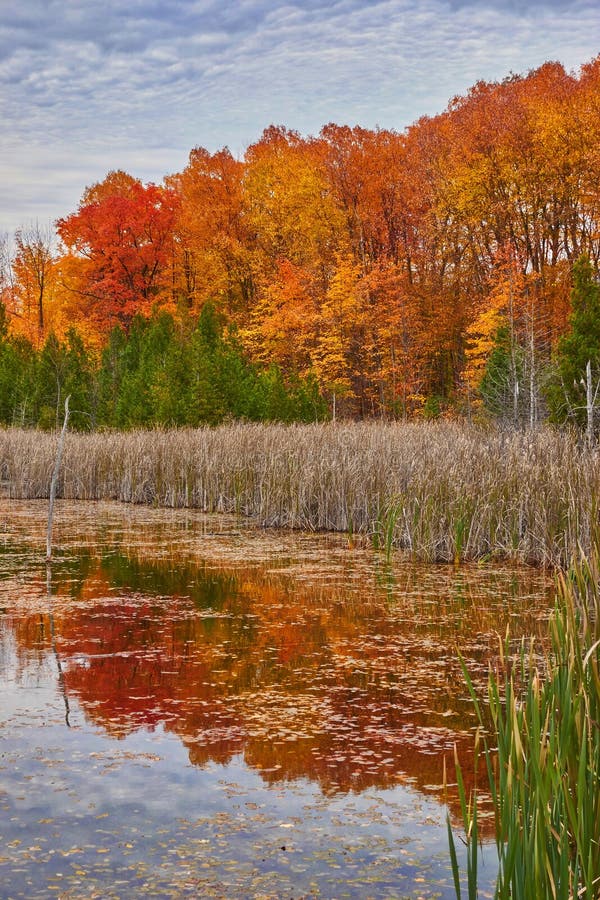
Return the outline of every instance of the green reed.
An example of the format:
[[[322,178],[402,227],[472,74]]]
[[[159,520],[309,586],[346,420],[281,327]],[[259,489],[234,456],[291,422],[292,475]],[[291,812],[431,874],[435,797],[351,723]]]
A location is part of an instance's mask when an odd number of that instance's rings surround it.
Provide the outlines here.
[[[557,605],[550,623],[551,649],[543,660],[536,657],[532,649],[522,646],[516,661],[511,661],[504,644],[499,673],[490,673],[487,694],[489,710],[480,703],[463,663],[463,669],[480,724],[489,734],[484,746],[487,776],[486,790],[490,792],[495,814],[495,837],[499,863],[495,897],[529,900],[568,900],[575,897],[596,900],[600,895],[600,541],[596,540],[589,558],[583,556],[558,578]],[[475,796],[467,797],[457,764],[459,792],[467,846],[467,877],[469,898],[477,896],[477,844],[479,840]],[[457,897],[461,898],[460,875],[453,835],[449,823],[450,854]]]

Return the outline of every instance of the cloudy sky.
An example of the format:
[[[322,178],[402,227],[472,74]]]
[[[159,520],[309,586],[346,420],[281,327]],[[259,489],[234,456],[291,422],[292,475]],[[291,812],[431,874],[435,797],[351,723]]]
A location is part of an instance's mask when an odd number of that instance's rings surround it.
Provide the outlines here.
[[[84,187],[102,178],[110,169],[122,168],[145,180],[160,181],[165,174],[183,169],[191,147],[201,145],[213,150],[226,144],[238,156],[271,122],[314,134],[327,122],[402,129],[420,116],[442,111],[450,98],[480,79],[496,80],[512,72],[524,73],[551,58],[574,70],[600,52],[600,5],[597,0],[290,0],[286,3],[273,0],[0,0],[0,233],[37,220],[44,224],[75,209]]]

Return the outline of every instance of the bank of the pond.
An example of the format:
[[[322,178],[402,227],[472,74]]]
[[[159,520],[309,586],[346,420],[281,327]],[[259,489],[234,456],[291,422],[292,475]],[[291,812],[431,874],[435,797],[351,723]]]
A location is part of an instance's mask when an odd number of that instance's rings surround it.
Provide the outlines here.
[[[186,507],[251,516],[260,525],[366,534],[382,547],[408,549],[416,558],[433,561],[482,558],[490,555],[547,565],[566,565],[579,547],[588,548],[600,490],[600,469],[597,451],[584,448],[573,435],[546,429],[533,432],[500,432],[451,423],[365,423],[359,424],[271,425],[233,424],[216,428],[118,433],[69,434],[58,493],[65,498],[90,500],[107,499],[169,507]],[[58,436],[34,430],[9,429],[0,431],[0,477],[10,498],[47,497]]]

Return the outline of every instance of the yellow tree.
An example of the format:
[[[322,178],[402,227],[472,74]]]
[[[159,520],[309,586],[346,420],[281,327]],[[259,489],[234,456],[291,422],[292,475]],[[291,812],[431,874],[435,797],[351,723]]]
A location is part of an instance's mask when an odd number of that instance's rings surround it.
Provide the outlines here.
[[[56,289],[56,259],[54,253],[54,236],[51,227],[42,227],[37,223],[29,227],[19,229],[15,236],[15,254],[12,263],[13,275],[11,312],[13,330],[23,335],[36,346],[41,345],[50,330],[61,332],[60,312],[55,301]]]
[[[331,396],[333,418],[339,413],[344,414],[353,410],[352,400],[356,397],[356,390],[361,377],[362,315],[364,307],[360,279],[360,267],[350,254],[338,255],[336,270],[330,282],[318,319],[318,334],[312,356],[313,368],[324,391]]]
[[[241,332],[242,342],[254,359],[265,364],[274,362],[285,370],[305,375],[311,368],[311,349],[314,343],[317,308],[311,289],[311,277],[303,268],[283,258],[271,278],[258,291],[258,299],[252,310],[248,324]]]
[[[582,160],[581,173],[581,189],[579,230],[582,235],[580,253],[587,254],[598,269],[600,265],[600,55],[583,67],[574,103],[571,111],[573,139],[579,138]]]
[[[243,214],[243,187],[244,163],[235,159],[226,147],[213,154],[200,146],[191,151],[188,164],[182,173],[168,177],[167,183],[178,195],[180,202],[176,227],[177,279],[178,289],[188,308],[198,311],[207,300],[211,300],[224,313],[234,316],[250,306],[254,293],[251,268],[251,236],[246,227]]]
[[[526,414],[531,425],[536,423],[539,398],[538,372],[539,366],[537,332],[539,322],[536,317],[534,281],[523,273],[509,249],[505,248],[504,252],[500,253],[496,267],[492,275],[488,297],[466,332],[466,364],[463,376],[467,392],[481,403],[480,391],[492,390],[495,398],[503,397],[501,405],[496,398],[494,408],[503,405],[505,409],[496,408],[495,412],[512,420],[515,426]],[[493,377],[503,383],[490,385],[490,363],[495,352],[501,352],[502,361],[496,365],[496,371]]]
[[[320,288],[324,290],[342,235],[342,217],[320,165],[318,145],[314,142],[304,140],[295,132],[272,126],[264,132],[260,141],[250,147],[246,155],[246,172],[244,178],[245,221],[254,237],[254,264],[257,275],[268,278],[278,268],[280,260],[285,259],[309,272]]]

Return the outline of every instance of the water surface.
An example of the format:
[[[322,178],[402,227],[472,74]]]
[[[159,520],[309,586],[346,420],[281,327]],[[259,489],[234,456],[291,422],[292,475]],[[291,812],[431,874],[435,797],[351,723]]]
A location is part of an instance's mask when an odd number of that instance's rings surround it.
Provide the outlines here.
[[[445,824],[447,811],[458,822],[454,789],[443,790],[444,759],[451,774],[455,746],[471,784],[474,718],[460,672],[457,649],[482,684],[508,624],[514,639],[543,632],[549,609],[552,580],[542,572],[503,566],[424,567],[397,558],[391,565],[368,548],[352,547],[343,537],[263,532],[234,519],[110,504],[58,503],[55,528],[56,558],[49,572],[43,562],[46,504],[3,500],[0,504],[0,884],[2,897],[181,897],[452,897]],[[489,894],[495,873],[492,849],[483,852]]]

